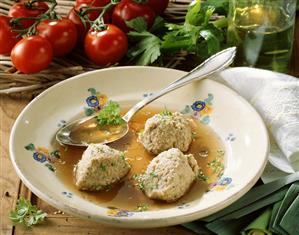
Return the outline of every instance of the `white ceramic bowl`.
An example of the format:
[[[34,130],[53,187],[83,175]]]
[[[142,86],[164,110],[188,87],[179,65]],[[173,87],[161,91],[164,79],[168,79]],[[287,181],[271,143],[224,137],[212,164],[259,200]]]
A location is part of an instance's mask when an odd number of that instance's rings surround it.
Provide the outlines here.
[[[232,90],[218,83],[208,79],[185,86],[155,101],[154,106],[169,107],[173,109],[181,110],[188,106],[185,110],[197,116],[198,120],[212,127],[225,143],[226,153],[226,161],[224,175],[216,185],[201,198],[184,205],[156,211],[132,212],[120,209],[112,210],[85,200],[69,190],[56,176],[53,171],[51,162],[53,158],[40,153],[48,149],[50,152],[54,150],[51,142],[58,127],[84,111],[92,113],[96,102],[91,98],[92,94],[100,98],[100,93],[105,95],[121,104],[132,104],[151,93],[159,90],[172,81],[185,74],[185,72],[169,69],[149,67],[119,67],[100,70],[82,74],[62,82],[48,89],[32,101],[22,112],[16,121],[11,133],[10,144],[10,154],[12,162],[17,173],[24,183],[39,197],[55,207],[61,210],[79,217],[90,219],[114,226],[137,228],[142,228],[166,226],[192,221],[209,215],[229,205],[243,195],[253,186],[260,176],[265,166],[268,150],[268,135],[263,122],[255,110],[242,98]],[[207,102],[210,109],[199,113],[194,112],[191,107],[194,102],[200,100]],[[89,106],[85,100],[89,97]]]

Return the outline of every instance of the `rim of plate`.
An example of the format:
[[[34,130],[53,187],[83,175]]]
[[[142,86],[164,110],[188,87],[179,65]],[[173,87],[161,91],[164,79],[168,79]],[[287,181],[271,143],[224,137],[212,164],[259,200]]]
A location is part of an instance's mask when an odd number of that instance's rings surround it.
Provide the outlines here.
[[[200,211],[188,212],[179,215],[171,214],[163,219],[159,218],[152,218],[148,216],[132,217],[117,217],[117,218],[102,214],[97,214],[96,218],[90,216],[85,212],[69,206],[45,194],[37,188],[29,181],[26,178],[16,163],[14,154],[12,141],[23,114],[26,113],[32,104],[41,99],[47,94],[58,87],[73,80],[80,79],[91,74],[109,70],[129,70],[133,69],[150,70],[168,70],[180,72],[184,72],[184,71],[168,68],[145,66],[120,66],[116,67],[106,68],[92,71],[77,75],[60,82],[45,90],[31,101],[20,113],[12,127],[9,140],[9,154],[14,168],[17,174],[25,185],[36,195],[51,205],[77,217],[96,221],[105,224],[126,228],[150,228],[168,226],[180,224],[203,218],[225,208],[240,198],[252,188],[262,174],[267,162],[267,158],[270,148],[268,132],[264,123],[264,122],[258,112],[242,97],[232,89],[222,84],[212,80],[209,81],[217,84],[235,96],[249,109],[255,114],[261,125],[261,134],[265,137],[266,141],[265,145],[266,145],[263,155],[263,164],[258,169],[253,178],[245,185],[237,191],[232,193],[224,200]],[[251,69],[256,71],[257,69]]]

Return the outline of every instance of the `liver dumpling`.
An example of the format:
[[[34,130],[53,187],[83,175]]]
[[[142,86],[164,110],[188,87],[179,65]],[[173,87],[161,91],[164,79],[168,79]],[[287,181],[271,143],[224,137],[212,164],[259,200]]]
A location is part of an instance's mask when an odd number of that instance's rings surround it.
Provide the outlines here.
[[[188,190],[196,178],[199,172],[199,167],[195,159],[192,154],[184,155],[179,149],[173,148],[161,153],[151,161],[146,170],[144,174],[139,177],[139,184],[141,184],[145,195],[152,199],[162,200],[164,201],[171,202],[175,201],[184,195]]]
[[[148,151],[154,154],[158,154],[171,148],[178,148],[183,152],[187,151],[192,141],[192,132],[190,124],[187,118],[183,115],[177,112],[174,113],[166,112],[166,114],[157,114],[150,118],[146,121],[144,130],[139,136],[139,140],[147,150]]]
[[[116,183],[122,179],[130,170],[130,165],[125,159],[124,153],[120,151],[113,149],[106,145],[100,144],[90,144],[83,154],[81,159],[74,169],[75,181],[76,186],[81,190],[96,191],[105,189],[111,185]]]

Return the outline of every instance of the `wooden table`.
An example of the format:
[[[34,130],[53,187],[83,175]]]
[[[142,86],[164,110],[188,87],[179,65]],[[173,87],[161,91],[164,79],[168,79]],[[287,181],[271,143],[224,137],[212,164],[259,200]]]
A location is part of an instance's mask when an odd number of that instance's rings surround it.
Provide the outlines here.
[[[71,234],[98,234],[113,235],[117,234],[128,235],[135,235],[139,234],[146,235],[164,235],[175,234],[184,235],[193,234],[193,233],[179,226],[164,228],[144,230],[133,230],[113,228],[107,227],[94,222],[80,219],[74,217],[63,213],[52,207],[45,202],[38,198],[32,193],[26,187],[20,180],[16,174],[9,159],[9,137],[12,126],[16,118],[23,108],[27,105],[30,100],[13,98],[6,96],[0,96],[0,161],[1,168],[0,173],[1,205],[0,203],[0,220],[1,226],[0,235],[25,234],[35,234],[39,235],[48,234],[62,235]],[[40,208],[48,213],[47,221],[40,225],[36,226],[32,229],[27,229],[22,226],[18,226],[14,227],[8,217],[9,212],[14,209],[19,195],[23,195],[28,199],[29,199]],[[299,28],[295,33],[295,41],[293,57],[291,65],[291,74],[295,76],[299,77]],[[297,17],[296,24],[299,27],[299,17]]]

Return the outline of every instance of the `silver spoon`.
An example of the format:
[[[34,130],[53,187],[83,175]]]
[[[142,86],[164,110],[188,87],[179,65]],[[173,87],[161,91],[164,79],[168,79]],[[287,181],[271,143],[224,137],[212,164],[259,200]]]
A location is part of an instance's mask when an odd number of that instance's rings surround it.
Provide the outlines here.
[[[61,144],[77,146],[86,146],[91,143],[105,143],[105,144],[113,142],[125,136],[128,132],[129,128],[128,124],[131,119],[140,109],[162,96],[170,92],[195,81],[202,79],[228,67],[232,63],[236,53],[236,47],[231,47],[217,53],[209,58],[186,75],[176,80],[165,88],[142,100],[132,107],[122,118],[124,122],[118,126],[110,126],[105,129],[99,127],[95,115],[76,120],[59,129],[56,135],[56,140]]]

